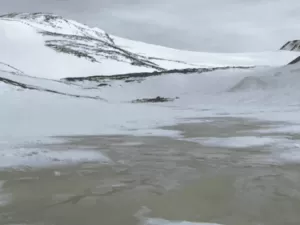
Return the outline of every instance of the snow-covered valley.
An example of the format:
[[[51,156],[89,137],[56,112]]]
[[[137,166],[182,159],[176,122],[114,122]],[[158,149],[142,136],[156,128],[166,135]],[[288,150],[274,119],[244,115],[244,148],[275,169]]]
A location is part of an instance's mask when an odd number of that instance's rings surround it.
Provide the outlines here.
[[[1,104],[0,117],[0,139],[23,137],[33,138],[63,135],[98,135],[103,134],[174,135],[162,130],[158,127],[175,124],[187,118],[215,117],[221,115],[232,117],[249,117],[259,119],[293,123],[294,128],[299,122],[297,115],[299,104],[299,77],[300,63],[289,64],[300,55],[293,47],[272,52],[224,54],[183,51],[129,40],[113,36],[98,28],[90,28],[86,25],[51,14],[35,13],[6,14],[0,17],[0,100]],[[294,42],[289,42],[282,48],[286,48]]]
[[[28,136],[79,135],[100,134],[134,133],[147,134],[160,126],[174,124],[185,118],[219,115],[225,113],[231,116],[243,115],[260,118],[265,116],[261,112],[272,112],[278,108],[283,111],[295,110],[299,100],[298,64],[286,65],[300,55],[297,51],[279,51],[258,53],[226,54],[188,52],[132,41],[112,36],[97,28],[90,28],[83,24],[54,15],[38,13],[32,14],[23,13],[0,16],[0,61],[1,107],[0,114],[1,122],[0,137]],[[144,104],[132,103],[140,99],[155,99],[156,97],[168,98],[171,102]],[[278,118],[276,112],[272,118],[280,120],[292,119],[288,116]]]
[[[125,159],[115,161],[104,154],[105,150],[96,153],[91,149],[76,149],[76,144],[63,154],[56,151],[33,148],[33,144],[56,144],[60,141],[49,137],[68,136],[127,135],[135,137],[170,137],[190,143],[199,144],[199,148],[212,150],[243,149],[267,150],[263,157],[246,156],[247,160],[240,162],[246,165],[258,164],[279,165],[286,163],[299,163],[299,158],[300,106],[300,64],[296,59],[300,56],[300,52],[287,43],[284,49],[271,52],[225,54],[184,51],[128,40],[108,34],[102,30],[84,25],[55,15],[39,13],[31,14],[22,13],[0,16],[0,168],[41,167],[60,163],[95,161],[110,164],[135,167],[134,160],[127,165]],[[174,222],[158,218],[151,219],[145,218],[145,224],[195,224],[187,222]],[[204,130],[189,128],[188,123],[203,124]],[[184,123],[187,128],[174,129],[169,127]],[[130,147],[136,145],[129,142],[126,150],[133,151]],[[195,159],[198,153],[189,152]],[[193,130],[193,135],[187,135],[189,129]],[[110,145],[117,146],[117,142]]]

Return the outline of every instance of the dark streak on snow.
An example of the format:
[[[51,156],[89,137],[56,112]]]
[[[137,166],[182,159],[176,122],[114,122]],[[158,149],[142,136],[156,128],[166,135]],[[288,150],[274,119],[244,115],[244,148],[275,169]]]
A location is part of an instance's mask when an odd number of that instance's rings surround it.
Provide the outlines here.
[[[84,77],[70,77],[64,78],[61,80],[73,82],[78,81],[102,81],[107,79],[108,80],[124,80],[138,78],[145,78],[155,76],[167,75],[172,74],[178,73],[183,74],[199,73],[212,72],[218,70],[239,69],[251,69],[255,67],[253,66],[238,66],[234,67],[224,67],[204,68],[194,68],[180,69],[176,69],[164,71],[145,72],[137,73],[130,73],[124,74],[110,75],[106,75],[102,76],[100,75]]]
[[[157,70],[161,71],[165,70],[165,69],[150,61],[147,57],[136,54],[123,49],[120,47],[114,44],[113,40],[107,34],[106,37],[109,37],[107,41],[102,40],[94,37],[70,34],[64,34],[46,31],[40,31],[41,34],[46,36],[53,37],[64,38],[64,40],[47,40],[45,45],[57,51],[63,52],[68,54],[68,51],[64,51],[67,47],[69,50],[71,46],[73,51],[69,51],[69,53],[74,55],[75,50],[75,55],[79,57],[78,53],[80,48],[81,55],[89,59],[93,62],[96,62],[96,59],[91,55],[101,55],[101,56],[119,61],[124,61],[125,59],[131,61],[132,65],[148,67]],[[84,44],[75,41],[84,41]],[[95,46],[91,46],[92,43]],[[63,51],[60,49],[64,49]]]
[[[300,56],[296,58],[289,63],[287,64],[290,65],[295,64],[299,62],[300,60]]]
[[[52,90],[51,89],[47,89],[34,86],[25,84],[11,80],[6,78],[0,77],[0,82],[1,82],[18,87],[25,89],[32,90],[42,91],[55,94],[67,96],[72,97],[80,98],[91,99],[98,100],[102,100],[106,101],[105,99],[98,97],[87,96],[81,95],[69,94]]]
[[[20,74],[24,74],[24,72],[8,64],[1,62],[0,63],[1,64],[10,68],[14,70],[16,70],[14,71]]]

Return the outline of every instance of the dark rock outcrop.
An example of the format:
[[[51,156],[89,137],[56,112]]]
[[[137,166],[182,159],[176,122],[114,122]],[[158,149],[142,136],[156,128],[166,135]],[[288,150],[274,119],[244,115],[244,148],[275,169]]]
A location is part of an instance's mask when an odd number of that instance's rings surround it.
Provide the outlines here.
[[[133,100],[132,103],[154,103],[169,102],[176,100],[174,99],[179,99],[178,97],[174,98],[167,98],[158,96],[154,98],[145,98]]]

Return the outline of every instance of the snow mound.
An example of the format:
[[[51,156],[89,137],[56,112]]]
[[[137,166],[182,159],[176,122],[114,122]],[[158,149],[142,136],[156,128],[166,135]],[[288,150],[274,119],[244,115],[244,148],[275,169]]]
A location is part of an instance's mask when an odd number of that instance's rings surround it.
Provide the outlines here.
[[[246,77],[244,78],[229,90],[231,92],[239,91],[254,90],[265,89],[267,87],[267,83],[260,78],[256,77]]]
[[[255,71],[251,72],[246,76],[240,76],[240,79],[233,84],[228,90],[228,92],[241,92],[260,91],[260,94],[268,95],[271,98],[276,96],[281,95],[281,97],[290,97],[290,99],[295,99],[294,96],[298,96],[300,93],[299,91],[300,87],[300,79],[299,75],[300,71],[300,67],[298,63],[293,65],[289,65],[278,68],[273,68],[260,71]]]

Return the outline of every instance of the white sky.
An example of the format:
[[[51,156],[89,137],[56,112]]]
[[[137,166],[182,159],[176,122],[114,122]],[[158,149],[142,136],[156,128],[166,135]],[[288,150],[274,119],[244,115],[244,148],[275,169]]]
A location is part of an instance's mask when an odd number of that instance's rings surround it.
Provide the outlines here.
[[[0,14],[18,11],[31,12],[42,11],[55,13],[105,30],[110,33],[123,37],[176,48],[193,50],[197,51],[228,52],[261,51],[279,49],[287,40],[300,39],[300,0],[83,0],[1,0]]]

